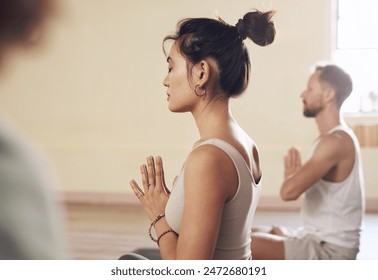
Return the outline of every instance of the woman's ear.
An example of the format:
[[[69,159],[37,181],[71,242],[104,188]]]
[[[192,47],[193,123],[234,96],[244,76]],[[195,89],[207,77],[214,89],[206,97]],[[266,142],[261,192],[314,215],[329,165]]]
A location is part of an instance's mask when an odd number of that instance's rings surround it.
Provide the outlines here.
[[[202,60],[196,64],[194,68],[195,73],[194,74],[196,84],[197,84],[201,87],[202,87],[209,81],[211,69],[210,65],[207,60]]]

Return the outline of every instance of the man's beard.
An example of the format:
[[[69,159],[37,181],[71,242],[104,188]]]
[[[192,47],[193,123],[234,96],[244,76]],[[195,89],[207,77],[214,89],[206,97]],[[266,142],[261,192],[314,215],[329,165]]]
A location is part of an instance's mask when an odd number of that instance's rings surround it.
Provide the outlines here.
[[[322,108],[321,107],[315,108],[307,108],[305,107],[303,111],[304,116],[310,118],[315,117],[319,114],[318,113],[322,111]]]

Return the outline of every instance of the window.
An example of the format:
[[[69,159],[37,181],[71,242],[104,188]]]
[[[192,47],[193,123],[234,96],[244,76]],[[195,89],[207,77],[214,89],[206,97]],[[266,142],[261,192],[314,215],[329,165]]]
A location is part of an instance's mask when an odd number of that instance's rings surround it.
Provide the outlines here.
[[[378,17],[376,14],[378,10],[378,0],[338,0],[338,4],[337,9],[338,13],[337,22],[337,46],[334,55],[335,62],[341,66],[353,77],[354,89],[351,95],[345,103],[342,109],[343,113],[356,113],[378,115]]]

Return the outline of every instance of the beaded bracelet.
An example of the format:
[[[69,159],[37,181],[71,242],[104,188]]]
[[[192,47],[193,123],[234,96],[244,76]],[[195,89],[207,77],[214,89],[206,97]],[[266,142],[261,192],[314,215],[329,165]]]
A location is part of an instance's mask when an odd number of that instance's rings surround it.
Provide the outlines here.
[[[163,214],[159,214],[151,223],[149,228],[148,231],[149,236],[153,242],[158,243],[158,239],[155,239],[152,235],[151,231],[153,226],[161,219],[166,216],[165,215],[163,212]]]
[[[155,219],[151,222],[151,226],[152,224],[154,226],[158,221],[164,217],[165,217],[165,216],[164,212],[163,214],[160,214],[155,217]]]
[[[175,230],[170,229],[166,231],[161,234],[160,235],[157,239],[157,242],[156,242],[158,245],[159,246],[160,239],[165,235],[168,233],[172,232],[173,233],[177,236],[179,235],[174,231]]]

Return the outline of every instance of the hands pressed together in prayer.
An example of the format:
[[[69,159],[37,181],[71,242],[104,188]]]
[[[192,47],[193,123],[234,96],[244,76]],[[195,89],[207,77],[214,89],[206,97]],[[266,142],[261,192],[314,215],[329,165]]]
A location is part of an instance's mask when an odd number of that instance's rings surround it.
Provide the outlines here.
[[[166,206],[170,193],[169,189],[166,187],[164,175],[163,163],[161,158],[162,157],[158,156],[155,159],[150,155],[147,159],[147,164],[141,164],[140,168],[142,179],[143,190],[134,179],[130,183],[131,187],[147,214],[151,221],[159,215],[165,213]]]
[[[301,157],[300,153],[297,148],[292,147],[291,150],[290,148],[284,158],[284,177],[285,179],[293,175],[297,170],[301,168],[302,164],[301,161]]]

